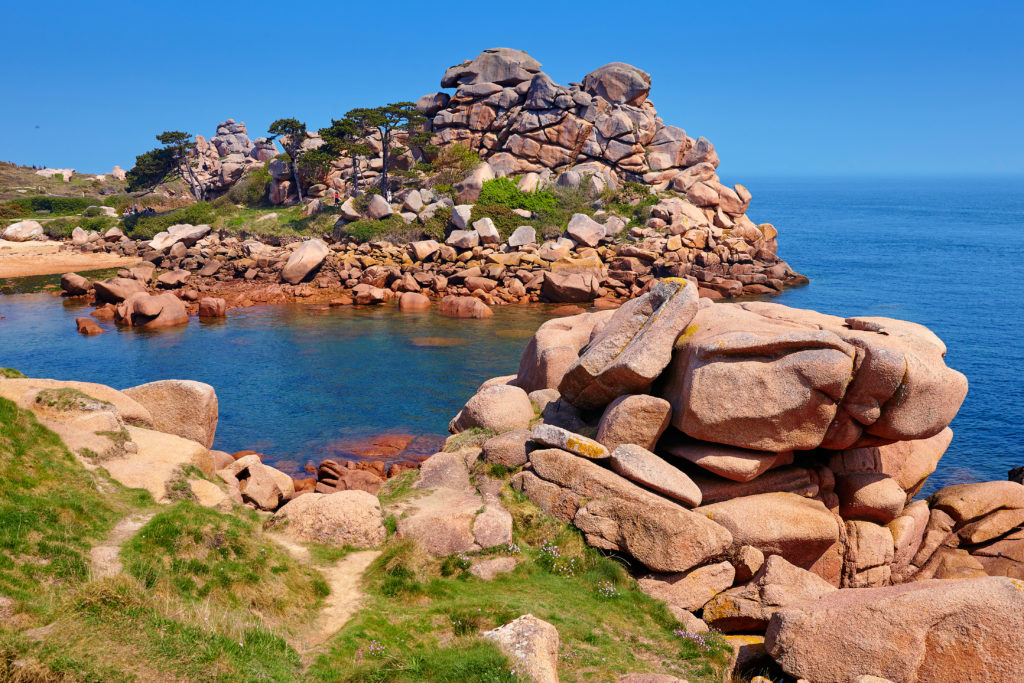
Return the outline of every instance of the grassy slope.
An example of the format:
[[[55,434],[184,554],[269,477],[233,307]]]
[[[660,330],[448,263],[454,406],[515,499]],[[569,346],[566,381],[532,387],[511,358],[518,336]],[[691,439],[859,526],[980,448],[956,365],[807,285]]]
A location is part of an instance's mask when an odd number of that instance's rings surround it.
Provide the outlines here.
[[[431,558],[408,542],[390,540],[364,580],[369,597],[363,609],[318,653],[304,658],[288,643],[312,620],[327,589],[318,571],[299,564],[264,536],[261,516],[239,508],[233,516],[183,502],[157,507],[145,492],[125,489],[98,472],[86,472],[51,432],[9,401],[0,399],[0,595],[14,600],[0,608],[0,680],[53,681],[213,680],[218,681],[516,681],[508,660],[479,633],[529,612],[552,623],[560,632],[560,674],[563,681],[607,680],[610,672],[657,671],[678,673],[693,682],[715,680],[726,654],[723,643],[712,637],[710,650],[673,632],[677,625],[662,605],[635,590],[635,583],[618,563],[585,546],[577,532],[546,516],[507,486],[502,495],[515,520],[515,547],[486,550],[481,555],[513,554],[521,560],[516,570],[487,583],[468,574],[466,557]],[[89,573],[88,549],[102,541],[119,518],[142,511],[156,514],[122,549],[123,575],[94,581]],[[387,504],[414,496],[406,475],[381,496]],[[333,562],[348,550],[312,547],[317,564]]]

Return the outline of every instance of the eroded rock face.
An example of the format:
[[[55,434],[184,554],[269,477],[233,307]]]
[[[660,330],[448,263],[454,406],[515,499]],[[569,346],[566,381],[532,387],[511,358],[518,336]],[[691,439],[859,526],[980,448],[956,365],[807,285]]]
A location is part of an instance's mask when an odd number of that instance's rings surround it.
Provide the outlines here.
[[[868,445],[879,441],[926,439],[941,432],[952,419],[966,395],[967,379],[943,363],[945,348],[941,341],[921,325],[888,319],[842,318],[766,303],[722,304],[701,309],[679,341],[662,395],[673,405],[673,425],[694,438],[758,450],[779,451],[820,447],[839,449]]]
[[[583,81],[583,90],[594,96],[601,97],[611,103],[639,106],[645,101],[650,90],[651,82],[650,75],[635,67],[621,62],[614,62],[605,65],[588,74]]]
[[[815,601],[786,607],[774,613],[768,627],[764,644],[773,658],[792,676],[827,683],[846,682],[863,673],[898,681],[945,682],[1019,680],[1024,674],[1024,641],[1019,636],[1024,630],[1024,583],[1018,580],[992,577],[979,579],[943,581],[930,580],[896,586],[831,592]]]
[[[170,327],[187,324],[189,319],[186,308],[180,299],[171,293],[151,295],[143,291],[131,295],[115,308],[115,321],[119,324],[134,328],[151,329]],[[100,283],[96,282],[98,292]]]
[[[681,279],[666,279],[659,282],[650,292],[625,304],[615,311],[603,328],[583,350],[578,360],[565,374],[558,387],[563,397],[580,409],[602,408],[620,395],[644,393],[670,362],[674,343],[697,311],[697,291],[693,284]]]
[[[145,407],[153,417],[153,425],[156,430],[177,435],[202,444],[207,448],[212,448],[218,421],[218,401],[214,388],[207,384],[190,380],[176,380],[172,379],[153,382],[125,389],[123,393]]]
[[[291,255],[281,272],[282,279],[287,283],[296,284],[308,278],[320,268],[330,251],[326,244],[318,239],[310,239],[302,243]]]
[[[273,519],[275,524],[279,524],[283,533],[301,542],[314,542],[337,546],[351,545],[358,548],[373,548],[384,542],[386,535],[380,504],[377,497],[364,491],[352,490],[328,494],[306,493],[287,503],[276,512]]]

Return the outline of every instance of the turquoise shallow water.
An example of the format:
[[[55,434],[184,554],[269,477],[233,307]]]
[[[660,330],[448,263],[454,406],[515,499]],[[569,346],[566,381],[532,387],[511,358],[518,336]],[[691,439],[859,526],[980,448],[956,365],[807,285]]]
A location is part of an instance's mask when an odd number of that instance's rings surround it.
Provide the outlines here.
[[[485,378],[514,372],[528,336],[547,317],[540,308],[504,307],[488,321],[453,320],[429,314],[400,314],[395,307],[315,311],[303,306],[259,307],[235,312],[225,321],[210,323],[194,321],[186,328],[147,333],[123,331],[102,322],[108,333],[87,339],[76,334],[73,319],[89,310],[47,294],[19,294],[0,297],[0,365],[18,368],[30,376],[73,378],[124,387],[167,377],[192,378],[216,386],[222,413],[215,446],[229,451],[253,447],[274,459],[302,462],[344,452],[350,440],[387,432],[443,435],[448,421]],[[1016,287],[1024,278],[1024,183],[1020,180],[841,180],[743,180],[753,193],[752,219],[776,223],[780,230],[780,252],[795,269],[811,277],[811,286],[783,292],[775,301],[841,315],[879,315],[911,320],[931,327],[948,345],[947,363],[968,376],[972,389],[953,426],[956,436],[928,489],[963,480],[1005,478],[1009,467],[1024,463],[1024,387],[1024,324]],[[422,340],[432,337],[447,339],[450,346]]]

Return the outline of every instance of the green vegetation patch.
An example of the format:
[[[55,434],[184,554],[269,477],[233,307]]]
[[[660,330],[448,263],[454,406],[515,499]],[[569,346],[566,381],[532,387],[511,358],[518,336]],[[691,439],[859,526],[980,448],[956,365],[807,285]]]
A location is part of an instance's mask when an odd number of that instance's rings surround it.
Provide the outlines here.
[[[124,546],[122,554],[127,572],[138,579],[147,589],[187,599],[203,599],[222,606],[254,610],[265,616],[280,618],[292,612],[300,613],[314,606],[330,592],[322,577],[314,570],[300,565],[263,534],[258,521],[206,509],[188,501],[181,501],[161,511]]]
[[[86,410],[101,410],[114,407],[111,403],[97,399],[77,389],[67,387],[40,390],[35,399],[35,403],[63,412]]]
[[[54,433],[39,424],[30,412],[20,409],[13,402],[0,398],[0,506],[0,593],[26,603],[21,606],[28,611],[34,611],[33,601],[42,600],[54,587],[74,585],[87,579],[89,572],[87,556],[89,548],[108,533],[116,520],[123,515],[128,501],[140,503],[146,499],[146,494],[125,495],[116,490],[104,493],[99,489],[96,478],[77,462]]]
[[[478,427],[472,427],[457,434],[447,440],[443,450],[446,452],[455,452],[467,447],[478,446],[482,446],[486,441],[495,436],[498,432]]]
[[[25,378],[24,374],[17,370],[12,368],[0,367],[0,378]]]
[[[713,634],[698,641],[685,636],[665,606],[640,592],[622,564],[587,546],[577,531],[543,514],[535,505],[506,487],[503,492],[516,520],[516,541],[503,549],[433,558],[409,541],[391,540],[364,577],[369,597],[364,609],[333,639],[330,649],[307,671],[311,681],[516,681],[515,667],[479,635],[529,612],[555,626],[560,634],[559,673],[561,681],[610,680],[626,672],[669,672],[695,683],[721,680],[729,649],[722,637]],[[514,556],[520,561],[514,570],[483,582],[466,571],[472,562],[499,555]]]
[[[192,225],[207,224],[212,224],[216,218],[216,211],[208,202],[199,202],[188,206],[168,212],[151,216],[139,215],[130,216],[124,219],[124,230],[132,237],[138,239],[148,239],[176,224],[188,224]]]

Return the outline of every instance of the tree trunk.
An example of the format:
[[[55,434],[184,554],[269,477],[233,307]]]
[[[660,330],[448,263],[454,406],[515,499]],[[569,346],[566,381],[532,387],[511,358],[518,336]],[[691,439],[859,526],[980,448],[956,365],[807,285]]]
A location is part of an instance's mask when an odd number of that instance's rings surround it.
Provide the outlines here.
[[[392,199],[391,195],[388,171],[390,146],[387,132],[383,129],[379,129],[381,133],[382,153],[382,170],[381,174],[382,184],[381,189],[386,200],[390,203]]]
[[[359,157],[354,155],[352,158],[353,160],[353,173],[352,177],[353,187],[353,196],[358,196],[359,192],[359,168],[358,159]]]
[[[179,156],[184,173],[181,173],[183,180],[189,184],[190,190],[197,202],[205,201],[205,188],[195,175],[188,159],[187,152],[183,149]]]
[[[294,180],[299,203],[301,204],[303,200],[302,192],[297,169],[297,155],[291,154],[292,159],[291,163],[293,180]]]

